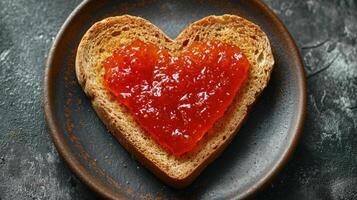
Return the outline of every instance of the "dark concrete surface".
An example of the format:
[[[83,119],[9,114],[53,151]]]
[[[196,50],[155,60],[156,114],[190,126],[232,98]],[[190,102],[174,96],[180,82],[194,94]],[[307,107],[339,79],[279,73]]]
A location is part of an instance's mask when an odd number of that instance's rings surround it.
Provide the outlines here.
[[[254,198],[259,199],[357,199],[357,30],[357,0],[264,0],[277,13],[293,35],[302,53],[308,78],[308,113],[301,141],[292,159],[276,179],[263,191]],[[54,38],[65,19],[80,1],[10,0],[0,0],[0,174],[0,199],[97,199],[97,196],[78,180],[59,157],[49,137],[44,118],[42,104],[42,90],[45,61]]]

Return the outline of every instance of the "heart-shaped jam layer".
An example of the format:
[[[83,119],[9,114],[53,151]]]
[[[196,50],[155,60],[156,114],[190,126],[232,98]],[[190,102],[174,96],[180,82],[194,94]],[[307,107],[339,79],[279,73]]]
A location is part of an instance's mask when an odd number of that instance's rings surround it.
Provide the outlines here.
[[[117,99],[120,103],[126,106],[135,119],[157,143],[172,153],[178,156],[190,151],[219,118],[223,116],[228,107],[232,102],[237,92],[247,78],[249,67],[249,63],[238,47],[217,41],[201,42],[194,42],[177,56],[171,56],[167,49],[155,45],[151,43],[145,43],[140,40],[135,40],[130,44],[120,47],[108,58],[104,62],[105,73],[104,78],[104,85]]]

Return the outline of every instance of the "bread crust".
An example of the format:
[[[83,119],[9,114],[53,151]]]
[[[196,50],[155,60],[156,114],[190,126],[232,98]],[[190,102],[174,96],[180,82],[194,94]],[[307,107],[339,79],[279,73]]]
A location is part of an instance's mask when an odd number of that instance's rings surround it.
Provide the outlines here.
[[[259,26],[243,18],[233,15],[209,16],[193,23],[183,30],[175,40],[170,39],[158,28],[145,19],[127,15],[105,18],[94,24],[84,35],[77,49],[76,62],[75,68],[78,81],[86,94],[90,99],[96,112],[109,131],[114,135],[124,148],[128,150],[133,156],[164,182],[176,188],[182,188],[190,184],[210,162],[217,158],[234,137],[246,118],[249,109],[269,81],[274,62],[273,56],[268,38]],[[128,43],[137,37],[145,42],[151,42],[165,47],[173,54],[177,54],[194,41],[217,40],[239,46],[248,59],[251,65],[248,80],[236,96],[223,117],[215,123],[213,128],[207,133],[194,150],[181,157],[175,157],[164,150],[151,138],[140,127],[130,115],[125,108],[117,103],[105,89],[102,84],[103,74],[101,63],[120,45]]]

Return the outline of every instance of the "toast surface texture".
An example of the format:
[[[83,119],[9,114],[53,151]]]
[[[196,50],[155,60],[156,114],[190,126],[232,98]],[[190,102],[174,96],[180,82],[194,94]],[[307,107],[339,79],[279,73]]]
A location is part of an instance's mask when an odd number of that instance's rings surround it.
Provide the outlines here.
[[[142,18],[126,15],[114,17],[110,17],[96,23],[86,32],[81,41],[77,51],[75,68],[78,81],[89,98],[95,111],[109,130],[131,154],[163,181],[172,186],[178,188],[184,187],[191,183],[207,165],[217,157],[230,142],[237,132],[248,113],[250,107],[268,83],[274,62],[269,40],[260,27],[245,19],[234,15],[209,16],[193,23],[181,32],[177,38],[173,40],[164,34],[159,28]],[[103,86],[103,80],[104,70],[102,64],[105,59],[110,56],[119,46],[130,43],[135,39],[139,39],[145,42],[149,42],[167,48],[172,55],[179,53],[194,41],[201,41],[216,40],[238,46],[248,59],[251,65],[248,79],[239,91],[223,117],[218,120],[192,151],[180,157],[176,157],[165,150],[152,139],[136,122],[125,107],[119,104]]]

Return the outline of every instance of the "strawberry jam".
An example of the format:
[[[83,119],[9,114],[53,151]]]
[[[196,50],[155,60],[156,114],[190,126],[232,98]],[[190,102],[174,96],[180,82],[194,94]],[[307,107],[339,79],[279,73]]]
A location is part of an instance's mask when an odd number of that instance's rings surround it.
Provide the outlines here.
[[[139,40],[135,40],[130,44],[122,46],[103,62],[105,71],[104,80],[104,87],[115,96],[118,102],[126,107],[137,122],[155,141],[174,155],[179,156],[193,149],[197,143],[219,118],[223,116],[228,107],[232,102],[237,92],[247,78],[250,65],[247,59],[242,53],[238,47],[217,41],[201,42],[194,42],[177,56],[170,55],[168,50],[150,43],[145,43]]]

